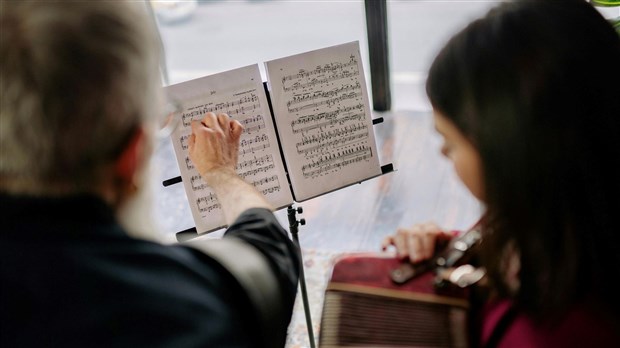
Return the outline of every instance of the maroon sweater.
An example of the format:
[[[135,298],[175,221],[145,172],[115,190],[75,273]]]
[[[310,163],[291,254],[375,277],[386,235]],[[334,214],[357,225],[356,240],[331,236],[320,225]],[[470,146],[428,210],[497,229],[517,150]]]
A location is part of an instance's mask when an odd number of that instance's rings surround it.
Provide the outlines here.
[[[483,312],[482,337],[482,346],[486,347],[491,343],[490,347],[506,348],[517,347],[528,347],[534,348],[541,347],[620,347],[620,333],[614,331],[612,324],[602,318],[593,311],[585,306],[577,306],[566,315],[564,319],[555,325],[543,325],[537,324],[529,317],[522,313],[511,313],[511,302],[507,300],[488,303]],[[503,320],[508,324],[501,328],[502,324],[497,325]],[[506,320],[510,315],[514,315],[512,319]],[[494,341],[496,343],[489,342],[492,336]]]

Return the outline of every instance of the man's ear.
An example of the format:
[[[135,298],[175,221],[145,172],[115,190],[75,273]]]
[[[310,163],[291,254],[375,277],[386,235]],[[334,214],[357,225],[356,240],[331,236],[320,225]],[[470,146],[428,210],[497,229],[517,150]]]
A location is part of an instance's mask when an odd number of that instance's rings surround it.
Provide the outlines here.
[[[136,173],[139,169],[144,156],[145,143],[146,139],[144,131],[141,127],[138,127],[131,136],[130,140],[117,159],[115,163],[115,172],[117,176],[127,182],[132,182]]]

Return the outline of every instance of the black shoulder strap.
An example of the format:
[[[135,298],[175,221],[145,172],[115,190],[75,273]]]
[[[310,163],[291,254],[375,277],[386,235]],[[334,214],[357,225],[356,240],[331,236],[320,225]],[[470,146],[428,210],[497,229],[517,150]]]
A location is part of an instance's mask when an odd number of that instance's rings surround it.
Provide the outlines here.
[[[263,339],[264,347],[278,347],[284,345],[286,334],[286,329],[282,329],[281,325],[284,321],[284,315],[281,302],[282,296],[277,279],[265,257],[256,249],[240,239],[233,237],[203,241],[190,241],[183,244],[201,251],[216,261],[230,273],[244,290],[253,305],[259,319],[260,332]]]

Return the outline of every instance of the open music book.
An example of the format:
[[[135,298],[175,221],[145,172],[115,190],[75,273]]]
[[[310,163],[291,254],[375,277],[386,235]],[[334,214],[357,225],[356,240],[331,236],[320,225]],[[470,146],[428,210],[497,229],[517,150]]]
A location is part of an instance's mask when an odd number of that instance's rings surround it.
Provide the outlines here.
[[[181,104],[183,109],[174,117],[180,117],[180,124],[171,136],[186,193],[198,233],[211,231],[225,226],[223,213],[215,195],[193,165],[188,155],[188,139],[191,132],[191,121],[201,119],[206,112],[226,113],[245,127],[240,140],[239,159],[236,169],[241,178],[255,186],[278,209],[383,174],[378,158],[367,90],[358,42],[356,41],[265,62],[268,92],[266,92],[257,64],[165,87],[167,95]]]

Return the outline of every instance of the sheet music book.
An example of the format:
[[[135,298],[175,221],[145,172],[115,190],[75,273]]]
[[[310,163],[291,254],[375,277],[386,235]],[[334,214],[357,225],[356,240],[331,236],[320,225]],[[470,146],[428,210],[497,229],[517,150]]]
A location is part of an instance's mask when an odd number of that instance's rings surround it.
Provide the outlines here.
[[[382,171],[378,157],[367,90],[358,41],[316,50],[265,62],[269,94],[265,91],[258,64],[248,66],[165,87],[168,97],[181,104],[182,110],[174,117],[180,117],[180,124],[171,136],[186,193],[198,233],[212,231],[225,226],[224,214],[213,191],[201,177],[188,156],[188,140],[191,133],[191,120],[201,120],[206,112],[226,113],[245,127],[240,139],[239,158],[236,170],[240,177],[257,188],[278,209],[381,175]]]

